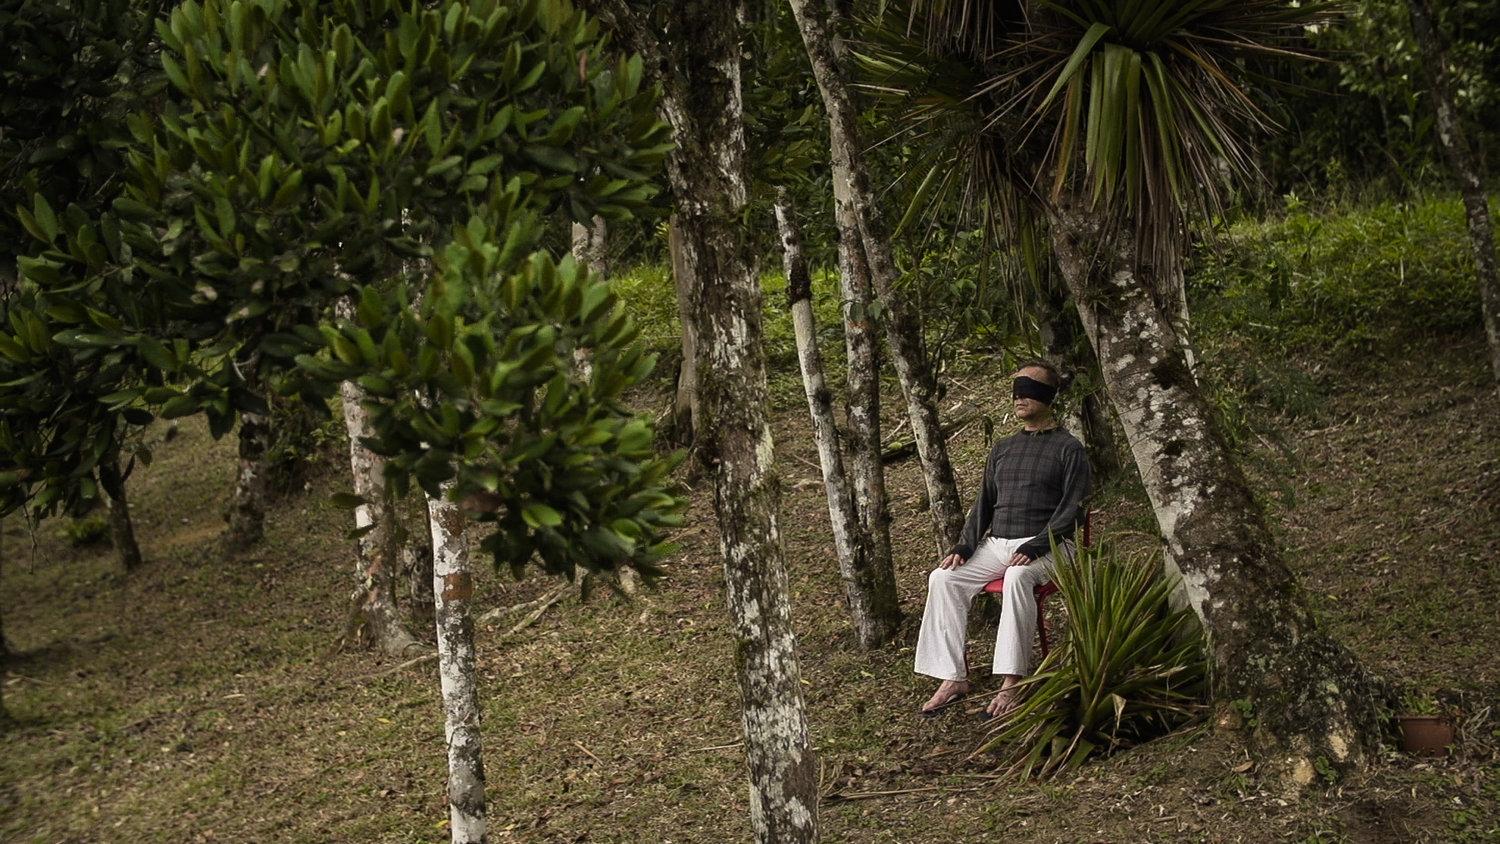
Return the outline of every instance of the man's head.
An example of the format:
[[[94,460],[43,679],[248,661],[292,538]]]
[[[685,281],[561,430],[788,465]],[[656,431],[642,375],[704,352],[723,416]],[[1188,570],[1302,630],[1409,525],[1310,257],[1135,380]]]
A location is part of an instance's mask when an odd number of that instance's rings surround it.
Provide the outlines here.
[[[1051,419],[1051,404],[1055,398],[1061,381],[1058,371],[1052,364],[1041,360],[1028,360],[1022,362],[1014,376],[1012,395],[1017,415],[1030,428],[1043,425]]]

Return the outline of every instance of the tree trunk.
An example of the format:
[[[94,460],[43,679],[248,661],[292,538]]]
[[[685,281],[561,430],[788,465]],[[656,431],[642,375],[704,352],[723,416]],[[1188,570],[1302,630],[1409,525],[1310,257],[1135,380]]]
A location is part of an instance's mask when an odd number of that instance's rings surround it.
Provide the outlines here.
[[[1097,389],[1080,394],[1077,385],[1077,373],[1097,373],[1097,359],[1082,337],[1076,310],[1068,307],[1066,292],[1056,281],[1049,281],[1045,304],[1037,316],[1045,356],[1070,379],[1068,383],[1066,423],[1086,445],[1095,490],[1121,470],[1122,462],[1105,398]]]
[[[1500,270],[1497,265],[1494,229],[1481,173],[1457,114],[1446,70],[1444,55],[1434,30],[1428,0],[1408,0],[1413,27],[1431,89],[1440,139],[1458,177],[1475,263],[1477,282],[1480,290],[1484,324],[1489,342],[1492,373],[1500,389]]]
[[[127,574],[139,569],[143,563],[142,554],[135,536],[124,485],[121,481],[116,495],[111,495],[106,492],[104,496],[108,517],[111,539],[123,569]]]
[[[889,234],[874,193],[860,147],[858,117],[819,10],[811,0],[791,0],[792,5],[830,121],[831,153],[836,199],[841,191],[847,191],[874,286],[881,303],[891,356],[901,383],[929,497],[938,553],[946,552],[955,542],[966,515],[961,507],[936,407],[936,380],[927,353],[920,320],[896,289],[897,273],[889,245]],[[848,219],[840,213],[835,220],[845,226]]]
[[[269,417],[258,413],[242,412],[238,441],[238,470],[234,499],[230,511],[229,526],[225,541],[230,551],[242,551],[260,542],[264,534],[264,522],[267,504],[266,457],[270,449],[272,432]]]
[[[647,18],[623,0],[592,0],[584,4],[598,11],[626,49],[643,55],[651,77],[664,86],[660,110],[675,131],[675,148],[668,156],[665,169],[676,210],[683,266],[698,286],[699,449],[715,463],[715,503],[741,695],[753,836],[757,842],[811,842],[817,840],[817,766],[807,724],[783,555],[778,536],[779,488],[773,472],[773,443],[766,411],[768,396],[761,323],[761,295],[754,252],[746,241],[747,172],[740,79],[742,2],[676,1]],[[648,27],[659,19],[672,29],[665,38]]]
[[[669,227],[669,251],[678,304],[679,322],[682,334],[682,361],[678,375],[673,417],[673,439],[678,446],[691,447],[696,443],[700,415],[698,388],[698,336],[695,315],[697,311],[698,284],[685,260],[679,222],[674,215]]]
[[[404,573],[407,581],[409,597],[409,613],[413,626],[419,629],[431,629],[435,621],[435,597],[433,589],[434,571],[432,550],[429,542],[418,542],[413,538],[399,547],[400,571]]]
[[[386,655],[399,656],[421,645],[402,622],[395,598],[394,579],[397,562],[395,511],[382,471],[383,460],[362,445],[362,438],[373,435],[367,410],[362,404],[365,392],[352,381],[341,384],[342,403],[350,450],[351,479],[354,493],[364,501],[355,510],[356,526],[359,532],[349,626],[346,639],[365,638]],[[340,318],[353,318],[353,304],[347,299],[342,299],[335,305]]]
[[[608,262],[607,252],[608,222],[603,218],[595,215],[590,226],[575,222],[572,226],[572,253],[579,262],[591,268],[602,277],[609,278],[611,268]]]
[[[879,372],[879,343],[872,316],[873,302],[870,275],[851,200],[841,183],[835,183],[835,214],[845,221],[837,225],[839,236],[839,266],[846,359],[846,388],[848,399],[847,441],[860,534],[869,543],[871,566],[878,568],[893,568],[893,558],[890,533],[891,521],[884,469]]]
[[[873,555],[872,537],[862,532],[854,495],[845,468],[834,408],[834,397],[825,382],[811,299],[811,281],[803,249],[803,238],[784,188],[778,188],[775,209],[782,240],[783,255],[800,366],[823,474],[835,546],[846,599],[860,647],[874,650],[889,641],[900,626],[900,615],[893,568],[888,555],[882,567]]]
[[[1358,767],[1380,753],[1382,684],[1346,648],[1318,630],[1256,502],[1189,371],[1171,321],[1151,296],[1149,282],[1137,275],[1135,245],[1126,233],[1108,241],[1086,199],[1067,197],[1075,202],[1048,209],[1053,250],[1073,293],[1155,513],[1172,564],[1182,575],[1188,597],[1207,633],[1214,667],[1214,691],[1222,723],[1231,723],[1247,700],[1253,717],[1238,724],[1265,772],[1303,786],[1313,782],[1324,764],[1341,773]]]
[[[464,518],[457,505],[448,500],[449,487],[445,485],[442,496],[428,500],[434,563],[434,584],[439,661],[449,773],[447,789],[452,844],[480,844],[486,840],[486,802],[480,726],[481,710],[478,701],[472,616],[473,580]]]

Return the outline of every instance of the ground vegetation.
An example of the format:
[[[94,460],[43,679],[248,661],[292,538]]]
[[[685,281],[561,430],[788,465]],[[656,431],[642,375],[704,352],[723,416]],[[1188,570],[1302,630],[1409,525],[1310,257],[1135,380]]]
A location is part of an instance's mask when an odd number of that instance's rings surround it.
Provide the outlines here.
[[[974,754],[986,734],[976,717],[989,690],[937,720],[914,716],[930,688],[911,673],[912,630],[881,651],[861,651],[843,606],[802,387],[789,370],[772,377],[768,398],[785,503],[781,525],[812,740],[818,749],[821,839],[838,842],[941,842],[1007,833],[1013,841],[1482,842],[1500,835],[1500,652],[1491,610],[1500,596],[1500,429],[1475,297],[1466,317],[1423,323],[1407,295],[1377,293],[1462,279],[1405,276],[1380,258],[1398,226],[1432,235],[1408,238],[1409,265],[1442,266],[1439,256],[1466,253],[1456,197],[1409,205],[1376,204],[1313,217],[1305,210],[1234,227],[1211,267],[1206,261],[1190,273],[1208,381],[1254,490],[1320,624],[1401,690],[1455,716],[1459,738],[1451,756],[1427,760],[1401,754],[1389,737],[1363,771],[1287,795],[1230,735],[1206,720],[1044,782],[1018,782],[999,755]],[[122,577],[106,546],[71,547],[61,519],[43,523],[33,536],[11,519],[3,532],[7,755],[0,762],[0,838],[23,842],[236,840],[409,842],[446,840],[441,701],[432,664],[335,650],[349,551],[343,516],[327,499],[348,482],[337,459],[276,505],[267,524],[269,541],[232,567],[216,551],[234,446],[188,420],[130,480],[146,567]],[[477,671],[483,692],[491,841],[715,841],[747,839],[747,795],[734,654],[708,483],[699,483],[660,587],[627,602],[615,596],[572,597],[533,617],[534,601],[556,589],[551,577],[478,573]],[[890,466],[899,595],[907,618],[918,611],[932,550],[920,473],[910,460]],[[1141,491],[1125,481],[1100,492],[1094,533],[1153,547],[1154,522]],[[982,410],[1001,431],[993,346],[970,348],[947,380],[950,401]],[[989,443],[985,424],[958,431],[952,441],[961,488],[972,488]],[[1261,269],[1265,260],[1287,263],[1281,310],[1260,311],[1277,282]],[[657,411],[671,406],[666,377],[631,399]],[[991,635],[975,626],[970,653],[982,665]],[[1360,314],[1370,328],[1346,340],[1342,322]],[[789,331],[768,308],[768,334]],[[814,284],[820,309],[838,294]],[[1068,626],[1063,603],[1054,601],[1057,629]],[[1363,245],[1342,235],[1364,227]]]

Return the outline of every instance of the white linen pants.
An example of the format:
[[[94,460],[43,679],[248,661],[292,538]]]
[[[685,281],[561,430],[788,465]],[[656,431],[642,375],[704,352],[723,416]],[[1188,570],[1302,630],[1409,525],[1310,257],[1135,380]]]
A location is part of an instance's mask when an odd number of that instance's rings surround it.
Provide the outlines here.
[[[966,645],[968,620],[971,604],[988,582],[1004,576],[1005,584],[992,668],[994,674],[1028,675],[1036,624],[1035,588],[1051,580],[1056,563],[1050,553],[1024,566],[1008,566],[1011,556],[1030,538],[1006,539],[991,537],[962,565],[952,569],[935,568],[929,575],[927,599],[916,648],[915,672],[942,680],[964,680],[967,674]]]

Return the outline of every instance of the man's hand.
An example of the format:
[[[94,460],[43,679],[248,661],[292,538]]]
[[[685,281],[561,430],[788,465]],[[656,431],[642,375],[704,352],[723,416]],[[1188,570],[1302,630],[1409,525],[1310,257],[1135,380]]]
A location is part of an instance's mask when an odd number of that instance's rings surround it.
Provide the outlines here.
[[[1029,556],[1021,552],[1016,552],[1008,563],[1008,566],[1025,566],[1032,562],[1032,558]]]
[[[964,564],[967,560],[958,554],[954,553],[947,556],[940,563],[940,569],[954,569]]]

